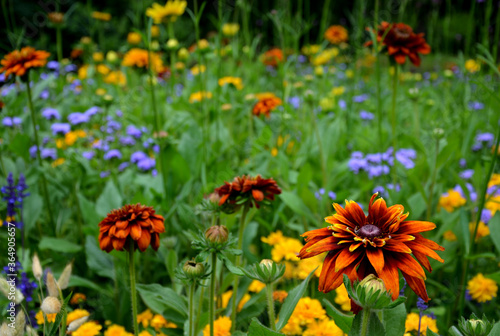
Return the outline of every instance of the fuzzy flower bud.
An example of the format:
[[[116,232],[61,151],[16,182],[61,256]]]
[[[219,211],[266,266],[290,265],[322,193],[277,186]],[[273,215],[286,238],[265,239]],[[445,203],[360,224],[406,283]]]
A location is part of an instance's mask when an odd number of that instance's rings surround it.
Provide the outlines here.
[[[60,277],[58,281],[59,288],[62,290],[66,289],[68,286],[69,282],[72,272],[72,263],[68,263],[70,264],[67,264]]]
[[[56,297],[49,296],[47,297],[46,297],[42,303],[41,308],[42,311],[46,314],[52,314],[56,313],[56,314],[60,312],[62,304],[61,303]]]
[[[58,297],[59,295],[59,287],[52,273],[50,272],[48,272],[46,278],[46,286],[48,291],[48,295],[52,297]]]
[[[11,328],[4,322],[1,327],[0,330],[0,335],[4,336],[14,336],[14,333],[15,329]]]
[[[34,277],[35,277],[39,282],[43,274],[43,269],[42,267],[38,256],[36,252],[33,256],[32,263],[32,269]]]
[[[215,225],[206,230],[205,235],[206,238],[209,242],[214,243],[225,243],[228,239],[228,230],[226,226],[222,225]]]
[[[67,329],[68,333],[70,333],[77,330],[79,327],[87,321],[89,316],[85,316],[73,321],[68,325]]]
[[[25,315],[23,310],[20,310],[17,315],[16,317],[15,326],[14,331],[15,329],[14,335],[17,336],[24,336],[24,331],[26,323],[26,320]]]
[[[186,261],[186,262],[183,267],[184,272],[187,277],[193,279],[198,277],[204,274],[205,270],[205,268],[203,264],[202,263],[198,263],[192,260],[190,261]]]

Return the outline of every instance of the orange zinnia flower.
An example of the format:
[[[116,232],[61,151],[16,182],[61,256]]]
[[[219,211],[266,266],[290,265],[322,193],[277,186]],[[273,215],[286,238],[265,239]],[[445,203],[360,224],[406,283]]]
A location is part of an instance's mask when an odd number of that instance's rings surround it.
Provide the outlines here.
[[[263,114],[268,118],[270,117],[270,112],[272,111],[278,106],[282,105],[282,100],[271,93],[268,93],[264,94],[256,95],[259,100],[254,106],[252,112],[254,115],[259,116]]]
[[[104,251],[109,252],[114,249],[120,251],[126,249],[128,252],[131,240],[134,240],[134,249],[138,248],[143,253],[150,244],[155,251],[159,249],[159,234],[165,232],[164,219],[161,215],[156,215],[154,208],[138,204],[133,205],[126,205],[121,208],[112,211],[99,223],[100,229],[99,239],[100,247]]]
[[[20,50],[15,50],[5,56],[0,62],[3,68],[0,68],[0,73],[5,72],[5,76],[7,77],[11,74],[13,74],[20,77],[26,74],[26,73],[30,68],[39,67],[43,67],[47,63],[47,59],[50,55],[50,53],[43,51],[38,51],[31,47],[25,47]]]
[[[338,25],[334,25],[332,26],[331,26],[325,31],[324,36],[326,40],[333,44],[339,44],[348,40],[348,31],[342,26]]]
[[[284,56],[282,50],[278,48],[273,48],[264,53],[262,60],[262,62],[266,65],[276,67],[278,64],[283,62],[284,58]]]
[[[261,203],[265,199],[270,200],[274,200],[274,195],[281,194],[281,190],[278,186],[275,180],[271,178],[267,179],[262,178],[260,175],[253,177],[242,175],[244,176],[234,178],[233,183],[225,182],[225,184],[213,191],[221,197],[219,203],[220,206],[227,202],[233,204],[245,197],[250,199],[250,206],[254,206],[251,204],[254,203],[258,209]]]
[[[404,209],[402,205],[394,205],[388,208],[383,198],[375,199],[379,193],[372,195],[369,205],[368,216],[366,216],[359,205],[353,201],[346,201],[345,209],[335,202],[333,205],[337,213],[324,219],[330,226],[310,231],[303,234],[307,242],[298,255],[300,259],[309,258],[328,251],[319,280],[319,290],[326,293],[339,287],[343,281],[343,274],[347,275],[351,281],[363,279],[370,274],[374,274],[383,280],[387,289],[391,292],[393,300],[399,296],[399,278],[398,269],[402,273],[408,284],[417,295],[427,302],[429,300],[424,283],[426,276],[421,264],[430,272],[431,267],[427,257],[444,262],[434,250],[442,251],[445,249],[434,242],[423,237],[420,232],[433,230],[436,226],[434,223],[422,221],[406,221],[408,214],[403,213]],[[352,302],[352,311],[356,313],[361,309]]]
[[[400,64],[404,64],[407,56],[414,65],[419,66],[421,62],[419,54],[430,54],[431,48],[425,41],[423,32],[418,34],[414,33],[411,27],[403,23],[396,23],[390,24],[387,22],[382,22],[377,31],[377,41],[387,48],[388,54],[393,57],[396,62]],[[370,41],[365,44],[367,46],[372,45],[372,41]]]

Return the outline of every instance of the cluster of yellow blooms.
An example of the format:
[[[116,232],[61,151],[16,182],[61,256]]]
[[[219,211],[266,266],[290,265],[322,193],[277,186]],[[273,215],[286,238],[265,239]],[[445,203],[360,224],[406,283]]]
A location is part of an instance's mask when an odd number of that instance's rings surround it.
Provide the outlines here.
[[[436,333],[438,332],[437,323],[436,325],[436,320],[429,316],[423,315],[421,320],[419,314],[415,313],[409,313],[407,317],[405,324],[405,336],[410,336],[414,335],[413,333],[414,331],[416,336],[419,329],[420,331],[420,335],[427,335],[427,329],[429,329]]]
[[[242,90],[243,88],[242,79],[238,77],[223,77],[218,80],[219,87],[220,86],[231,85],[235,87],[238,90]]]
[[[155,329],[157,336],[167,336],[160,331],[163,328],[169,328],[173,329],[177,328],[177,325],[173,323],[166,320],[162,315],[158,314],[154,314],[148,309],[138,315],[137,318],[138,323],[142,325],[144,329],[150,326]],[[151,336],[150,332],[144,331],[140,333],[140,336]]]

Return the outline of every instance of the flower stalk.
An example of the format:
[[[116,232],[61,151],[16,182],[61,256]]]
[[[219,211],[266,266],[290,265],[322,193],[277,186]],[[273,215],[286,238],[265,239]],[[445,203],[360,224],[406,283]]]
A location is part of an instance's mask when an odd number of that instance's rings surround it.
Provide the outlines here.
[[[189,293],[189,299],[188,297],[189,303],[189,329],[188,336],[195,336],[194,329],[195,331],[194,324],[194,300],[195,288],[196,282],[194,281],[190,284]]]
[[[134,254],[135,244],[133,239],[130,239],[129,254],[128,253],[129,264],[130,286],[131,295],[132,313],[133,322],[134,330],[134,336],[138,336],[138,322],[137,317],[138,313],[137,306],[136,281],[135,267],[134,262]]]
[[[393,149],[394,163],[392,167],[392,182],[394,186],[396,186],[397,180],[397,162],[396,158],[397,146],[397,138],[396,129],[397,125],[396,106],[397,91],[398,83],[399,69],[399,65],[395,65],[394,69],[393,80],[393,86],[392,103],[391,116],[392,138],[392,145]]]
[[[216,252],[212,252],[211,255],[211,263],[212,269],[210,283],[209,309],[210,332],[210,336],[214,336],[214,332],[215,310],[215,297],[216,275],[216,270],[217,256]]]
[[[275,316],[274,308],[273,291],[273,285],[274,284],[270,283],[266,285],[266,290],[268,310],[268,314],[270,322],[270,326],[272,330],[276,331]]]

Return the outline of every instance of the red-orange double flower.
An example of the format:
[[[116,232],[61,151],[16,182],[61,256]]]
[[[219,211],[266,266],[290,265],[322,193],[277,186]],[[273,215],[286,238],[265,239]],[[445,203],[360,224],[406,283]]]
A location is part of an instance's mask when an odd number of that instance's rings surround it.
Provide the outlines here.
[[[377,31],[377,41],[387,48],[388,53],[398,64],[405,64],[407,55],[414,65],[420,66],[421,60],[419,54],[430,54],[431,48],[425,41],[423,32],[418,34],[414,33],[411,27],[403,23],[394,23],[382,22]],[[372,41],[370,41],[365,44],[367,46],[372,45]]]
[[[221,197],[218,205],[222,205],[226,203],[234,203],[241,198],[248,197],[250,201],[250,206],[255,202],[256,208],[260,208],[260,203],[266,199],[270,200],[274,200],[274,195],[281,194],[281,190],[278,186],[275,180],[271,178],[267,179],[262,178],[260,175],[253,177],[244,175],[240,177],[235,177],[231,183],[227,182],[220,187],[215,189],[215,192]]]
[[[274,110],[278,106],[282,105],[282,100],[275,95],[271,93],[262,93],[255,96],[260,100],[253,106],[252,113],[256,116],[265,115],[268,119],[270,116],[270,112]]]
[[[276,66],[284,61],[284,57],[283,52],[281,49],[277,48],[273,48],[264,53],[262,57],[262,62],[266,65],[276,67]]]
[[[369,205],[368,216],[366,216],[359,205],[353,201],[346,201],[345,208],[335,203],[333,205],[337,213],[324,219],[330,226],[303,233],[306,243],[297,256],[302,259],[312,257],[327,251],[319,281],[319,290],[326,293],[340,286],[343,280],[343,274],[347,275],[351,281],[363,279],[370,274],[374,274],[383,280],[387,289],[391,292],[393,300],[399,296],[399,269],[413,291],[426,302],[429,300],[426,290],[424,281],[426,276],[421,264],[430,272],[431,267],[427,257],[444,262],[434,250],[441,251],[445,249],[434,242],[423,237],[420,232],[431,231],[437,226],[433,223],[422,221],[407,221],[408,213],[403,213],[404,209],[402,205],[395,205],[388,207],[382,198],[376,199],[378,194],[374,194],[371,198]],[[357,312],[359,307],[353,304],[353,311]]]
[[[324,38],[333,44],[339,44],[343,42],[347,42],[348,40],[348,33],[347,29],[342,26],[338,25],[335,25],[331,26],[326,30],[324,34]]]
[[[38,67],[42,67],[46,65],[47,59],[50,55],[50,53],[43,51],[38,51],[31,47],[25,47],[20,50],[15,50],[5,56],[0,62],[2,66],[0,69],[0,73],[5,72],[5,76],[7,77],[11,74],[13,74],[20,77],[25,75],[27,71],[31,68]]]
[[[121,208],[111,211],[99,224],[100,229],[99,240],[100,248],[108,253],[114,249],[120,251],[125,250],[129,251],[131,241],[134,241],[134,249],[138,248],[143,253],[150,244],[155,251],[159,249],[159,234],[165,232],[164,219],[161,215],[157,215],[152,207],[146,206],[139,204],[133,205],[126,205]]]

